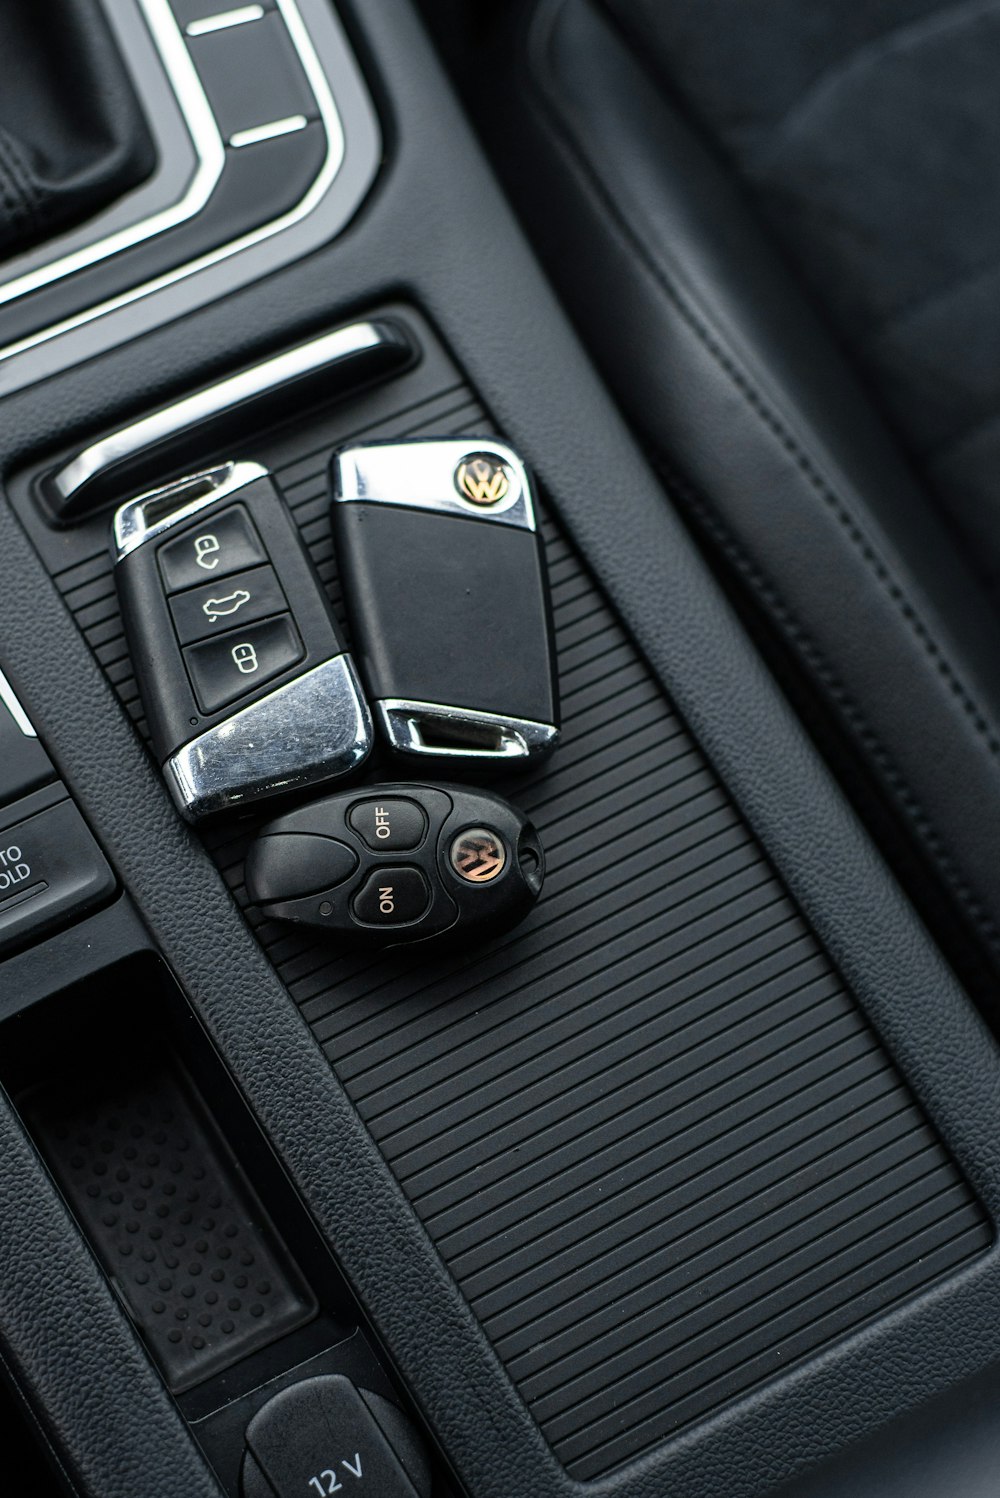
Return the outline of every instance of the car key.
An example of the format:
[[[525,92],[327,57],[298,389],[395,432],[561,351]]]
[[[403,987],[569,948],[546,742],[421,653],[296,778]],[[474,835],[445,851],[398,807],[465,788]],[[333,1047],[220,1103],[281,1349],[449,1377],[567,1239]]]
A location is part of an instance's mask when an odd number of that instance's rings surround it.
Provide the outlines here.
[[[113,529],[115,575],[128,641],[155,751],[176,804],[189,820],[347,775],[363,762],[372,745],[372,722],[351,657],[345,651],[327,599],[271,474],[255,462],[228,463],[132,499],[116,512]]]
[[[497,795],[454,785],[390,784],[342,791],[291,811],[266,825],[252,844],[246,860],[245,881],[250,898],[268,916],[378,947],[442,937],[471,940],[507,930],[527,915],[541,891],[545,859],[536,831],[523,814]]]
[[[558,712],[547,589],[530,485],[523,463],[510,448],[490,438],[367,444],[342,450],[333,459],[333,527],[355,651],[375,716],[391,747],[402,754],[472,762],[502,761],[509,766],[549,750],[558,737]]]

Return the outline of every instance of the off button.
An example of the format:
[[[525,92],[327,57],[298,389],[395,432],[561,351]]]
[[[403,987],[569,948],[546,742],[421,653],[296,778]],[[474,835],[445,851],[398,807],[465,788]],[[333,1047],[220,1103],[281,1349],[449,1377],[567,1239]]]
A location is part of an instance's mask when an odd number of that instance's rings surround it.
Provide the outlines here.
[[[412,801],[401,798],[372,799],[356,803],[349,812],[348,820],[353,829],[373,851],[413,851],[423,840],[426,829],[426,819],[420,807]]]

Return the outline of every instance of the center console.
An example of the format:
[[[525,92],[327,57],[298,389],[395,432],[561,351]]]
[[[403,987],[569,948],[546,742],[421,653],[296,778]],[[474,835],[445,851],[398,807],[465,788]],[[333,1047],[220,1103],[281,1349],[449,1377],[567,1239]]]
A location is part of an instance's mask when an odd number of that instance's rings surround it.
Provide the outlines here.
[[[165,74],[176,108],[156,114],[205,192],[203,205],[169,226],[183,174],[164,145],[130,227],[121,216],[12,271],[0,317],[0,1083],[0,1341],[4,1374],[52,1458],[81,1493],[124,1494],[565,1496],[595,1484],[608,1498],[801,1492],[849,1459],[876,1471],[880,1434],[917,1417],[931,1430],[966,1381],[981,1390],[1000,1360],[998,1065],[995,1043],[766,669],[571,332],[482,156],[409,0],[298,0],[232,9],[148,0],[114,10],[128,66]],[[518,878],[510,910],[474,904]],[[967,1447],[996,1435],[983,1399]],[[905,1474],[882,1471],[881,1492],[907,1492]],[[313,689],[335,670],[335,701]]]

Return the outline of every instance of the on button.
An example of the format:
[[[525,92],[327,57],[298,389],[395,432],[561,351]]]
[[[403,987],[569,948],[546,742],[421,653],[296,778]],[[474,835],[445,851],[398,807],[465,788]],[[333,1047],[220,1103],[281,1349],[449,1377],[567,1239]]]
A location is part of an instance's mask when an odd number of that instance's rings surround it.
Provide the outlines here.
[[[423,916],[430,902],[430,891],[426,878],[417,868],[390,868],[375,869],[354,900],[353,911],[356,920],[366,925],[377,926],[393,926],[413,923]]]

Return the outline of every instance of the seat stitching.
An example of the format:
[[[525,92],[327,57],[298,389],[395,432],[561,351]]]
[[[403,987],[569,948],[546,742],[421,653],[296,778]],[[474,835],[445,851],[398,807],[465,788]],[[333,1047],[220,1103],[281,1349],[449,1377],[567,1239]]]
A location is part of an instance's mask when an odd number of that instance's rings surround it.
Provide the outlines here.
[[[828,507],[915,637],[994,758],[1000,746],[990,726],[903,591],[871,549],[856,522],[795,442],[695,314],[686,306],[664,272],[651,257],[590,166],[540,80],[536,80],[538,91],[535,107],[541,104],[556,142],[588,190],[601,201],[615,225],[681,317],[775,436]],[[831,688],[839,691],[845,711],[862,740],[883,767],[888,782],[925,843],[933,859],[990,946],[997,946],[997,928],[982,902],[965,879],[923,807],[849,695],[812,646],[818,672],[821,665]],[[551,54],[553,9],[549,9],[546,45],[549,63],[548,76],[554,76]],[[784,608],[775,592],[775,605]]]
[[[968,882],[887,749],[850,692],[817,645],[756,562],[750,556],[707,500],[678,475],[672,463],[661,451],[654,455],[669,490],[676,492],[763,605],[780,630],[823,685],[905,809],[928,852],[981,935],[995,952],[1000,952],[1000,928]]]
[[[985,712],[979,707],[902,588],[874,550],[861,527],[804,450],[703,321],[688,306],[664,269],[652,258],[648,250],[590,168],[557,115],[550,121],[571,150],[572,158],[601,199],[619,229],[690,330],[753,409],[836,519],[864,562],[885,591],[993,756],[1000,756],[1000,741]]]

